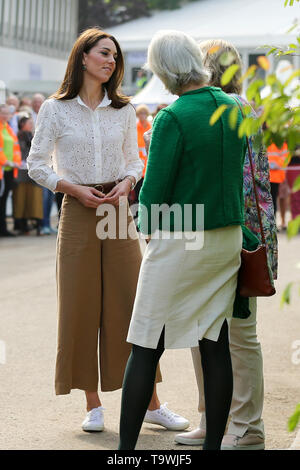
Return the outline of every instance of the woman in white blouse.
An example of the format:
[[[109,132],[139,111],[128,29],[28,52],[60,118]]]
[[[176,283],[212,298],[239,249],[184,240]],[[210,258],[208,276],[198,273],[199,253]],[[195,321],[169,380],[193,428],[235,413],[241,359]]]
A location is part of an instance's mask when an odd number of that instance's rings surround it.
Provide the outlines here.
[[[138,156],[135,111],[128,98],[119,91],[124,71],[124,63],[119,44],[113,37],[95,27],[82,33],[75,43],[71,52],[64,80],[58,92],[43,104],[39,113],[30,154],[27,160],[30,177],[50,190],[65,193],[61,214],[57,244],[58,337],[55,386],[56,394],[68,394],[74,388],[85,390],[88,414],[82,425],[84,431],[101,431],[103,427],[103,410],[98,393],[98,362],[97,351],[99,342],[101,385],[102,392],[121,388],[125,367],[131,348],[126,338],[132,310],[141,260],[140,244],[137,237],[118,237],[119,211],[119,198],[127,196],[141,176],[143,165]],[[95,210],[104,203],[114,205],[116,213],[116,239],[106,237],[99,230],[99,222],[105,222],[104,215]],[[155,390],[149,406],[148,421],[161,408]],[[132,235],[132,218],[125,209],[125,227]],[[175,429],[185,429],[189,422],[178,416]],[[170,419],[174,421],[174,414],[169,411]],[[157,370],[157,382],[162,379]]]

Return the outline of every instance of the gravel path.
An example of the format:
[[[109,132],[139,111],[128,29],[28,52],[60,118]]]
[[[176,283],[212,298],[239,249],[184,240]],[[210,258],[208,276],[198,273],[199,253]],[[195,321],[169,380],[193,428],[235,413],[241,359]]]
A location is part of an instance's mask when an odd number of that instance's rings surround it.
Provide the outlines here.
[[[70,395],[56,397],[53,389],[56,339],[55,258],[55,236],[41,237],[30,236],[0,240],[0,306],[0,421],[1,425],[0,440],[0,449],[116,449],[118,440],[118,426],[120,403],[120,391],[102,395],[105,412],[105,432],[93,434],[82,433],[80,426],[85,414],[85,404],[83,392],[75,389]],[[290,242],[280,233],[280,279],[277,283],[278,294],[270,299],[259,299],[258,329],[264,355],[265,383],[265,398],[264,417],[267,449],[285,449],[291,446],[297,433],[287,433],[286,423],[300,397],[300,365],[292,362],[293,342],[298,340],[300,350],[300,298],[295,290],[291,306],[279,310],[280,295],[289,280],[300,280],[300,271],[296,266],[300,261],[300,236]],[[192,428],[198,424],[196,384],[189,350],[168,350],[163,356],[161,364],[164,380],[159,386],[159,395],[162,402],[167,402],[171,409],[190,419]],[[149,424],[144,424],[137,449],[188,449],[188,447],[178,447],[173,441],[174,433]],[[7,355],[4,362],[4,347]]]

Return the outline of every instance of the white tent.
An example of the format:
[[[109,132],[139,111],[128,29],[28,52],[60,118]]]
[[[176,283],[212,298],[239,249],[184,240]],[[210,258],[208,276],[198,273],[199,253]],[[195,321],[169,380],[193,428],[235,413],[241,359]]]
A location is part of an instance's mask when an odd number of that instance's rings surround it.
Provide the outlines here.
[[[278,62],[275,72],[277,78],[283,85],[295,71],[295,67],[288,60],[284,59]],[[285,87],[284,91],[289,97],[295,90],[299,90],[300,85],[300,81],[298,77],[295,77],[289,84],[289,85]],[[261,97],[264,98],[268,96],[272,91],[271,87],[268,85],[261,90]],[[299,106],[300,102],[297,98],[292,98],[289,103],[291,107]]]
[[[157,11],[148,17],[144,17],[110,28],[109,32],[118,39],[124,51],[139,51],[146,50],[155,32],[162,29],[173,29],[183,31],[192,36],[197,40],[202,40],[214,38],[222,38],[231,41],[239,48],[253,48],[267,44],[275,44],[282,45],[292,43],[295,39],[295,30],[290,34],[286,34],[287,30],[293,25],[295,19],[300,17],[300,5],[297,1],[293,7],[284,7],[284,0],[200,0],[187,3],[180,8],[173,10]]]
[[[6,99],[6,86],[4,81],[0,80],[0,104],[1,104],[5,103]]]
[[[182,7],[174,10],[155,11],[148,17],[144,17],[129,21],[109,29],[109,33],[116,37],[125,55],[126,74],[123,87],[127,94],[135,93],[135,85],[131,78],[135,76],[133,72],[143,66],[146,60],[148,46],[155,33],[159,30],[170,29],[184,31],[198,41],[215,38],[221,38],[232,42],[239,49],[246,70],[252,64],[256,63],[257,56],[267,53],[267,48],[260,49],[264,45],[275,45],[284,47],[291,43],[296,43],[296,30],[286,33],[300,16],[300,3],[295,1],[293,7],[284,7],[284,0],[199,0],[188,2],[182,2]],[[296,67],[300,69],[300,57],[294,56],[292,59]],[[270,60],[272,70],[277,66],[272,54]]]
[[[136,106],[140,104],[145,104],[149,107],[151,114],[159,104],[170,104],[178,98],[176,95],[173,95],[167,91],[160,79],[154,74],[151,79],[141,91],[135,95],[131,101],[132,104]]]

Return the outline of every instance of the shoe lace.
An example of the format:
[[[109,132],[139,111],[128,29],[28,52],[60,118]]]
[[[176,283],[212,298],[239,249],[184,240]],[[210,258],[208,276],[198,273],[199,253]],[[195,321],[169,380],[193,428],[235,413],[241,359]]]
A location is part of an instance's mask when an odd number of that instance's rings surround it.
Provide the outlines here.
[[[168,402],[167,404],[167,402],[163,404],[158,411],[159,414],[167,418],[172,421],[175,421],[175,418],[177,418],[181,416],[173,412],[169,409],[167,407]]]
[[[93,408],[89,413],[89,420],[92,421],[96,421],[99,417],[100,414],[101,416],[104,409],[103,407]]]

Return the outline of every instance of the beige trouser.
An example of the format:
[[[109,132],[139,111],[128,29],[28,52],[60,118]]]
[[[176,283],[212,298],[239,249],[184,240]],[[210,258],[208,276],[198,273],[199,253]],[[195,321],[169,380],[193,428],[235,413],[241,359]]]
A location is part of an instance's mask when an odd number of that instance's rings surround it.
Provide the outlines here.
[[[43,195],[42,188],[30,182],[21,182],[13,191],[13,212],[14,218],[21,219],[19,218],[32,219],[43,219]]]
[[[96,234],[97,223],[105,218],[96,215],[96,210],[84,207],[78,200],[65,194],[62,206],[57,243],[57,280],[58,302],[58,342],[55,384],[56,394],[68,394],[74,388],[93,392],[98,390],[98,371],[100,362],[101,391],[111,391],[122,387],[124,371],[132,346],[125,341],[131,317],[142,256],[138,236],[134,239],[110,238],[103,240],[99,239]],[[126,221],[125,215],[125,229],[134,222],[129,214]],[[117,207],[116,232],[119,233],[118,211]],[[160,372],[158,368],[157,381],[161,380]]]
[[[230,348],[232,361],[234,382],[233,395],[230,412],[231,419],[228,428],[228,433],[241,437],[247,432],[254,433],[264,438],[264,429],[262,415],[264,390],[263,377],[263,363],[260,343],[258,341],[256,331],[256,298],[250,298],[250,307],[251,315],[246,319],[233,318],[231,322],[230,331]],[[201,358],[199,348],[191,348],[192,355],[199,393],[199,404],[198,408],[199,412],[205,412],[205,407],[203,377],[201,363]],[[203,428],[204,419],[200,425]]]

